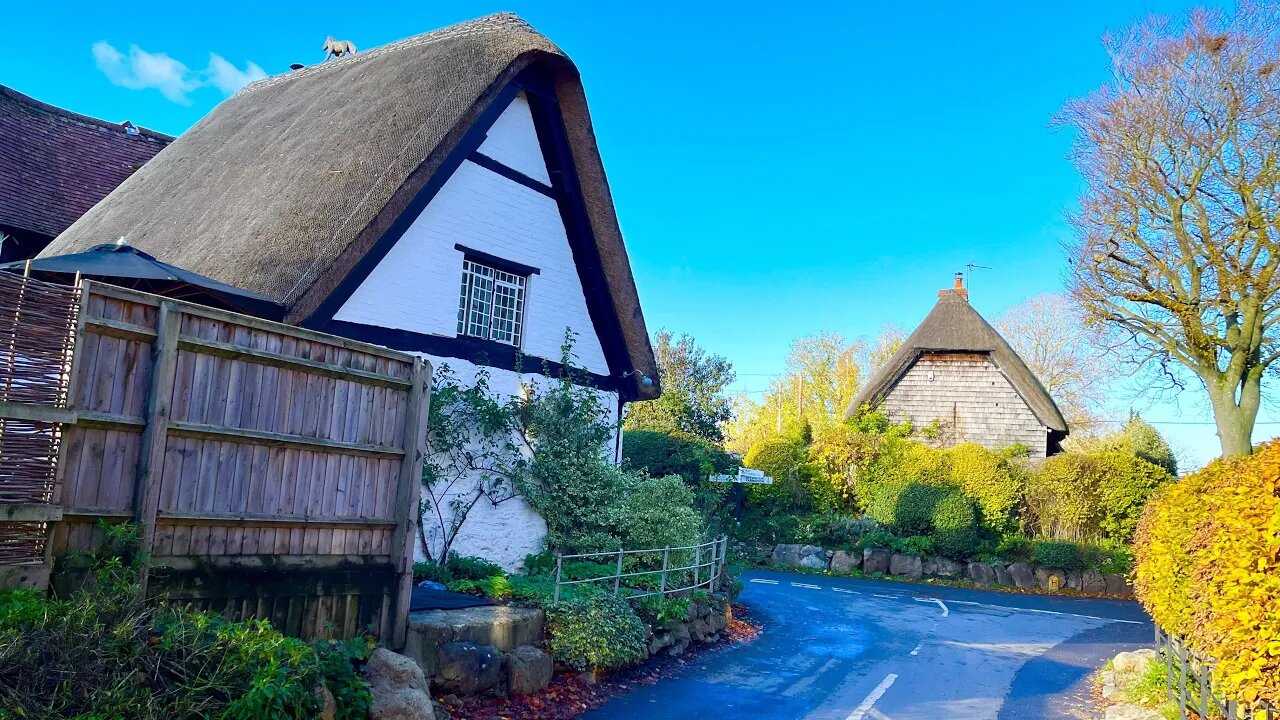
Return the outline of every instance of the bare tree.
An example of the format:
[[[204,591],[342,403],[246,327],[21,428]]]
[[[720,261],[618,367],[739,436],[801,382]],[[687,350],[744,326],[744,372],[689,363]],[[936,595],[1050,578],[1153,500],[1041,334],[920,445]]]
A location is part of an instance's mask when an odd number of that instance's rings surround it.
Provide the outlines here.
[[[1107,398],[1116,369],[1108,357],[1105,349],[1095,342],[1096,333],[1088,327],[1082,309],[1068,297],[1060,294],[1045,294],[1032,297],[1005,311],[993,324],[1039,379],[1060,407],[1074,434],[1089,433],[1098,427],[1098,414]]]
[[[1058,120],[1077,131],[1073,159],[1086,184],[1079,211],[1071,218],[1077,237],[1068,247],[1072,268],[1071,291],[1091,320],[1122,332],[1137,350],[1135,361],[1160,372],[1179,388],[1189,372],[1207,388],[1224,456],[1251,453],[1251,436],[1260,405],[1264,375],[1280,354],[1276,341],[1278,268],[1277,239],[1280,204],[1280,35],[1277,8],[1245,3],[1231,16],[1199,10],[1180,23],[1152,19],[1104,42],[1112,58],[1113,79],[1091,95],[1069,102]]]

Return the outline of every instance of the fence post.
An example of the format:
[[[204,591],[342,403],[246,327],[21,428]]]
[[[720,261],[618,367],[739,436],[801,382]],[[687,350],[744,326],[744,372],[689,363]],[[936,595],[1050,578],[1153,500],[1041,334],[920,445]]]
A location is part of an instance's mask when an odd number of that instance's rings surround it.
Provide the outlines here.
[[[720,543],[720,551],[719,566],[717,576],[717,590],[720,585],[725,571],[725,567],[727,559],[727,543],[728,537],[727,534],[722,536]]]
[[[620,591],[620,585],[623,567],[623,558],[624,552],[622,547],[620,546],[617,555],[617,560],[614,587],[614,594],[618,595]]]
[[[665,596],[666,592],[669,554],[669,547],[663,549],[663,559],[661,572],[660,591],[661,595]]]
[[[160,500],[160,475],[166,451],[170,408],[173,392],[182,311],[178,305],[167,300],[160,303],[153,349],[150,384],[148,389],[145,422],[139,446],[139,462],[135,481],[134,518],[139,535],[141,553],[149,554],[153,548],[156,522]],[[139,574],[139,593],[145,598],[148,576],[145,566]]]
[[[1201,662],[1197,676],[1198,674],[1200,693],[1200,715],[1203,719],[1209,717],[1208,711],[1209,705],[1208,698],[1209,692],[1208,679],[1209,669]]]
[[[406,641],[408,616],[413,585],[414,540],[419,521],[419,503],[425,458],[427,452],[426,439],[428,431],[431,396],[432,365],[429,361],[415,360],[410,376],[412,384],[407,393],[406,411],[401,443],[404,451],[396,482],[396,526],[392,536],[391,558],[397,572],[389,637],[381,638],[393,648],[403,648]]]
[[[1178,655],[1180,668],[1179,689],[1179,701],[1180,707],[1185,709],[1188,703],[1187,677],[1188,671],[1188,664],[1185,644],[1179,641],[1179,650]]]
[[[556,570],[553,594],[553,607],[558,606],[562,573],[562,556],[558,553],[556,556]]]
[[[701,584],[701,574],[702,544],[698,544],[695,548],[694,579],[693,587],[698,588]]]

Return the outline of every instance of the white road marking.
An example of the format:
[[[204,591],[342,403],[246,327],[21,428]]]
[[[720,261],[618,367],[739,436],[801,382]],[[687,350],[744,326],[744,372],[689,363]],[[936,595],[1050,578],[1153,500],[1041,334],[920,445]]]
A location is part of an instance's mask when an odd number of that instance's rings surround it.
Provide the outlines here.
[[[942,610],[942,617],[945,618],[949,616],[949,609],[939,598],[916,597],[911,598],[918,602],[931,602],[937,604]]]
[[[909,654],[912,656],[917,656],[922,647],[922,644],[918,644]]]
[[[858,707],[856,707],[846,720],[862,720],[875,704],[896,680],[898,676],[895,674],[889,674],[862,702]]]
[[[798,587],[810,589],[821,589],[821,587],[817,585],[804,583],[791,582],[790,584],[794,587]]]
[[[981,607],[992,609],[1019,612],[1028,612],[1087,619],[1129,624],[1144,624],[1144,622],[1089,615],[1048,610],[1028,608],[1023,608],[995,605],[970,601],[964,601],[952,600],[952,604],[957,604]]]
[[[880,598],[891,599],[897,599],[901,597],[897,595],[892,595],[872,593],[872,596]]]
[[[831,589],[835,592],[850,594],[862,594],[858,592],[844,588],[834,587]]]
[[[776,580],[765,579],[761,578],[755,578],[750,582],[757,583],[776,585],[780,582]]]

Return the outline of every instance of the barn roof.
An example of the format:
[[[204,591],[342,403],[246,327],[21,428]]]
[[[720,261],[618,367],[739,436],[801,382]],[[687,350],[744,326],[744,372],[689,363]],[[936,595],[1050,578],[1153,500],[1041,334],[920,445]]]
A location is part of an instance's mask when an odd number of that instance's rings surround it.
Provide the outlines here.
[[[174,139],[146,129],[136,128],[138,134],[130,134],[124,125],[100,120],[43,103],[0,84],[0,225],[52,237],[63,231]]]
[[[591,231],[630,365],[627,376],[638,398],[657,396],[657,368],[577,69],[558,47],[516,16],[504,12],[255,82],[227,99],[55,240],[42,255],[72,253],[120,237],[163,261],[270,298],[286,307],[286,321],[305,322],[347,277],[428,182],[471,125],[518,73],[533,68],[547,75],[560,108]]]
[[[1039,380],[1007,342],[968,302],[966,289],[958,288],[940,292],[937,304],[889,361],[874,374],[851,403],[845,417],[852,417],[865,405],[878,405],[922,354],[930,352],[972,352],[988,354],[1042,424],[1052,430],[1064,433],[1068,432],[1067,423],[1056,404]]]

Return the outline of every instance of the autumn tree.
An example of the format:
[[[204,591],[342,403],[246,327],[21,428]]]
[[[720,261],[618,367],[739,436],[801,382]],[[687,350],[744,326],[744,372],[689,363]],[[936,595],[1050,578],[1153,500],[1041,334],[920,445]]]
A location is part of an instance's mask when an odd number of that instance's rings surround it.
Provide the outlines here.
[[[1112,80],[1088,96],[1069,102],[1061,114],[1060,123],[1075,129],[1073,161],[1086,182],[1079,210],[1071,218],[1076,238],[1070,245],[1071,291],[1091,321],[1107,325],[1126,336],[1138,364],[1155,369],[1177,387],[1190,375],[1206,387],[1224,456],[1249,454],[1265,375],[1280,354],[1276,344],[1278,255],[1276,249],[1280,203],[1280,24],[1275,6],[1243,4],[1233,16],[1198,9],[1180,23],[1152,19],[1104,42],[1112,58]]]
[[[730,399],[725,390],[736,379],[732,364],[724,357],[709,353],[687,334],[676,337],[669,331],[659,331],[655,336],[654,346],[663,392],[659,399],[629,404],[623,426],[625,430],[650,430],[686,433],[714,443],[722,442],[723,436],[719,425],[731,417]]]
[[[1098,426],[1097,416],[1107,398],[1110,381],[1115,375],[1114,364],[1092,329],[1088,328],[1082,308],[1066,296],[1059,294],[1042,294],[1028,299],[1004,312],[993,324],[1014,349],[1040,381],[1059,406],[1074,434],[1087,433]]]

